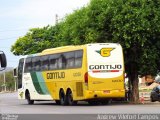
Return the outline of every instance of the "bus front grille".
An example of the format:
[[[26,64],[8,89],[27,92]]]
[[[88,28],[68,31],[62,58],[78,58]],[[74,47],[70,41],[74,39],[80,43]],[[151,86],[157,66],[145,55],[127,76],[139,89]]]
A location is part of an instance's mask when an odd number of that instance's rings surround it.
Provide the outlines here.
[[[77,96],[83,96],[83,86],[82,82],[76,82],[76,86]]]

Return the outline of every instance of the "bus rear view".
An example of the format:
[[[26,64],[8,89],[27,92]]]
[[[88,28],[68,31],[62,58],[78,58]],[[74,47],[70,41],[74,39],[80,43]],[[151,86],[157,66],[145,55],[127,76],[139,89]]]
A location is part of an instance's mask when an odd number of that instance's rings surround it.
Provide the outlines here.
[[[88,91],[86,92],[87,96],[87,98],[96,100],[97,99],[104,99],[119,98],[123,98],[125,97],[124,78],[124,62],[122,48],[120,44],[112,43],[105,43],[101,44],[88,44],[87,47],[87,66],[88,70],[87,75],[87,79],[85,82],[87,83]]]

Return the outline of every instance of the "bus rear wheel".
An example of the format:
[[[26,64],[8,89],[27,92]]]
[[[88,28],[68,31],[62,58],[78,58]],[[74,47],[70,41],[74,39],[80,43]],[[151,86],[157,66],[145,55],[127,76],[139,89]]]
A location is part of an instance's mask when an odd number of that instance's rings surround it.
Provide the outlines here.
[[[27,90],[26,94],[26,98],[29,105],[30,105],[34,104],[34,100],[31,100],[30,98],[30,94]]]
[[[105,105],[109,104],[109,100],[102,100],[99,102],[103,105]]]
[[[66,96],[63,90],[60,90],[59,94],[60,102],[61,105],[67,105]]]
[[[69,105],[76,105],[77,103],[78,102],[73,100],[73,95],[71,90],[68,90],[67,93],[67,101]]]
[[[91,100],[87,102],[90,104],[88,105],[99,105],[101,103],[96,100]]]
[[[60,100],[55,100],[55,103],[58,105],[60,105],[60,103],[61,105]]]

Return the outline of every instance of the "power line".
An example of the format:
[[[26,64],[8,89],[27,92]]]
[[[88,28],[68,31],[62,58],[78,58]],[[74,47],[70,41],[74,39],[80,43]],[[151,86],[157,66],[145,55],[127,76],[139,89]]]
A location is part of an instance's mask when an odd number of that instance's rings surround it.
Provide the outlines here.
[[[0,48],[9,48],[11,47],[5,46],[0,46]]]
[[[13,30],[13,32],[17,31],[28,30],[29,30],[29,28],[26,28],[22,29],[14,29],[4,30],[0,30],[0,32],[12,32]]]
[[[18,62],[19,60],[15,61],[7,61],[9,64],[9,62],[12,63]]]
[[[13,37],[7,38],[1,38],[0,40],[4,40],[15,39],[17,38],[18,40],[18,35],[17,37]]]

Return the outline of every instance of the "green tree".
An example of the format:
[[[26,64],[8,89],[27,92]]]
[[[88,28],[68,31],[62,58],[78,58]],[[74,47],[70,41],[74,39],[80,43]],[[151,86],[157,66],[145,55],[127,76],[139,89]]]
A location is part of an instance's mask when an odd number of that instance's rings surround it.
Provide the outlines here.
[[[59,29],[57,30],[58,34],[55,35],[57,39],[57,41],[60,41],[60,46],[65,45],[69,45],[73,44],[74,45],[79,44],[77,45],[86,43],[85,39],[86,35],[85,36],[86,31],[86,27],[88,23],[87,22],[87,18],[88,18],[86,13],[87,11],[87,7],[84,7],[78,10],[75,10],[74,13],[68,15],[57,25]]]
[[[119,42],[123,46],[125,58],[126,71],[128,74],[129,80],[131,84],[130,88],[132,92],[131,93],[131,97],[132,95],[131,101],[136,102],[138,102],[139,98],[138,89],[138,75],[145,75],[149,74],[154,75],[156,74],[159,68],[160,48],[159,44],[160,32],[160,1],[156,0],[102,0],[100,1],[96,0],[92,0],[90,6],[92,10],[91,11],[93,15],[96,15],[97,23],[99,23],[101,27],[102,28],[97,31],[100,33],[104,33],[101,35],[106,35],[109,37],[103,37],[106,41],[106,43],[109,39],[111,42]]]
[[[67,38],[71,39],[69,44],[81,44],[93,42],[116,42],[120,43],[123,47],[124,51],[126,71],[128,75],[130,83],[131,95],[131,101],[138,102],[139,98],[138,83],[138,75],[142,75],[141,76],[149,74],[154,75],[156,74],[159,68],[160,44],[159,37],[160,39],[160,1],[156,0],[91,0],[91,3],[85,8],[83,8],[66,17],[66,18],[63,24],[63,34],[62,38]],[[86,36],[82,37],[82,34]],[[84,38],[82,40],[78,38]],[[83,26],[82,28],[79,26]]]
[[[15,88],[15,83],[13,75],[13,70],[5,72],[5,82],[7,91],[13,91]],[[4,84],[4,73],[3,73],[1,74],[0,75],[0,91],[2,91],[2,87]]]
[[[49,48],[56,47],[54,36],[55,32],[55,27],[47,26],[48,27],[38,28],[33,28],[29,30],[25,36],[19,38],[13,46],[12,44],[11,51],[14,53],[12,54],[19,55],[23,55],[32,54],[40,52],[45,49]]]
[[[13,71],[8,71],[10,72],[6,72],[5,74],[6,78],[5,76],[6,82],[6,86],[8,91],[13,91],[14,89],[15,84],[13,75]]]
[[[4,83],[4,79],[3,74],[0,74],[0,91],[2,91],[2,86]]]

